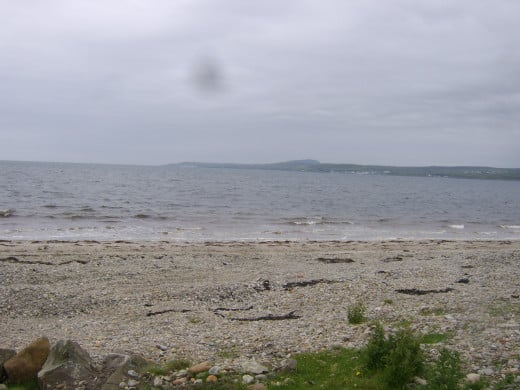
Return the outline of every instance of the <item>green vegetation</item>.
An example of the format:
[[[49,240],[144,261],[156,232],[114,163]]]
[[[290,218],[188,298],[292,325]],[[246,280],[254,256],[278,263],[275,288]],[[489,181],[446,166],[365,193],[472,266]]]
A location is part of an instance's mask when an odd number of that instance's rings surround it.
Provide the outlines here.
[[[430,333],[423,335],[421,338],[421,343],[424,344],[435,344],[440,343],[448,339],[449,335],[444,333]]]
[[[473,384],[464,384],[461,358],[458,352],[443,348],[439,350],[439,354],[429,355],[423,344],[436,344],[447,339],[450,334],[440,333],[421,334],[413,332],[409,326],[405,326],[388,335],[380,323],[375,323],[372,328],[372,334],[367,344],[362,349],[349,349],[338,347],[319,352],[298,354],[295,358],[297,362],[296,372],[280,373],[264,383],[270,390],[279,389],[304,390],[313,389],[356,389],[379,390],[421,389],[426,390],[450,390],[454,389],[475,390],[489,388],[489,383],[483,380]],[[242,374],[233,372],[218,375],[218,382],[207,383],[208,371],[195,376],[192,380],[198,379],[203,382],[196,385],[196,389],[211,390],[245,390],[249,387],[242,383]],[[161,367],[148,367],[147,372],[156,375],[168,375],[175,371],[188,367],[191,362],[184,360],[176,360],[167,363]],[[508,376],[496,385],[495,389],[506,390],[512,389],[514,377]],[[352,313],[361,314],[364,320],[364,305],[353,305]],[[141,384],[140,389],[157,390],[150,383],[152,377],[148,376],[149,382]],[[188,380],[187,388],[194,388],[195,385],[190,385]],[[412,384],[418,380],[423,384]]]
[[[334,172],[356,174],[364,174],[396,176],[439,177],[474,179],[520,180],[520,168],[500,168],[468,166],[441,166],[409,167],[366,165],[321,163],[315,160],[296,160],[291,161],[267,164],[246,164],[224,163],[209,163],[191,162],[172,165],[193,167],[212,168],[241,169],[270,170],[279,170],[283,171],[327,173]]]
[[[516,388],[513,386],[517,385],[515,382],[515,376],[512,374],[507,374],[504,379],[503,379],[495,385],[495,390],[507,390]]]
[[[440,352],[439,360],[435,364],[430,367],[429,382],[429,389],[441,390],[442,389],[457,389],[461,380],[464,376],[461,369],[461,362],[459,353],[455,351],[450,351],[444,348]]]
[[[237,358],[239,355],[239,349],[233,346],[228,346],[230,347],[225,347],[220,350],[219,353],[220,358],[229,359]]]
[[[386,335],[381,324],[376,324],[368,344],[360,350],[344,349],[338,349],[316,353],[310,353],[297,356],[298,368],[295,374],[276,377],[269,388],[291,389],[300,390],[312,388],[333,389],[365,389],[384,390],[409,388],[409,384],[414,382],[415,377],[419,377],[425,380],[427,384],[419,387],[424,390],[481,389],[488,385],[483,381],[470,385],[461,383],[464,376],[459,354],[444,348],[436,360],[424,353],[420,345],[426,341],[435,341],[445,339],[447,335],[437,333],[426,335],[417,335],[408,328],[401,329],[391,335]]]
[[[161,366],[156,365],[148,366],[141,370],[141,374],[147,372],[157,376],[158,375],[166,375],[170,372],[188,368],[191,364],[191,362],[185,359],[177,359],[168,362]]]
[[[366,321],[366,319],[365,315],[366,309],[365,305],[364,305],[360,303],[357,303],[353,305],[348,307],[348,320],[350,324],[360,324]]]
[[[520,305],[519,305],[505,301],[495,301],[489,308],[489,312],[490,316],[494,317],[498,317],[502,318],[506,320],[512,317],[520,314]]]
[[[39,388],[37,380],[35,380],[28,383],[26,383],[22,385],[7,385],[7,388],[10,390],[38,390]]]
[[[189,322],[192,324],[200,324],[202,321],[202,319],[198,317],[193,317],[189,319]]]
[[[191,366],[191,362],[189,360],[183,359],[177,359],[175,360],[170,361],[166,364],[166,368],[171,371],[179,370],[187,368]]]
[[[415,376],[422,374],[424,367],[424,357],[420,345],[420,338],[414,334],[407,328],[400,330],[387,338],[381,325],[377,324],[372,337],[366,347],[366,364],[367,368],[377,373],[380,372],[382,376],[383,382],[391,388],[400,389],[412,381]]]

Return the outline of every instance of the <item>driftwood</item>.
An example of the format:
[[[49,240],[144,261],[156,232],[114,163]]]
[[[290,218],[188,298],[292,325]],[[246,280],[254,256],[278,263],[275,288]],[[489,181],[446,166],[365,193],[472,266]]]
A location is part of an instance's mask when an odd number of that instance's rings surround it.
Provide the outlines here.
[[[218,311],[245,311],[253,309],[254,306],[252,305],[245,308],[228,308],[220,307],[213,310],[213,313],[223,318],[225,318],[225,316]]]
[[[340,281],[321,279],[316,279],[312,280],[293,282],[289,282],[283,285],[284,290],[290,290],[296,287],[303,287],[312,286],[318,284],[326,284],[339,283]]]
[[[295,311],[291,311],[291,312],[284,315],[275,315],[269,314],[264,316],[248,318],[231,318],[231,320],[238,321],[272,321],[285,320],[298,319],[302,317],[300,316],[295,314]]]
[[[349,258],[338,258],[330,257],[332,258],[326,257],[320,257],[316,259],[317,261],[328,264],[343,263],[353,263],[354,261],[353,259]]]
[[[447,287],[448,288],[433,290],[423,290],[412,288],[414,289],[399,289],[395,290],[396,292],[411,295],[424,295],[434,293],[446,293],[454,290],[453,288]]]
[[[394,262],[403,261],[403,257],[401,256],[393,256],[395,257],[390,257],[380,260],[383,262]]]
[[[148,312],[146,315],[147,317],[157,315],[168,313],[170,312],[183,313],[191,312],[193,310],[187,309],[180,309],[182,310],[176,309],[165,309],[167,310],[163,310],[154,312]]]
[[[14,256],[10,256],[5,258],[0,258],[0,262],[5,262],[23,264],[33,265],[34,264],[47,265],[56,266],[70,264],[76,262],[82,264],[86,264],[89,262],[85,260],[71,260],[58,263],[37,260],[35,261],[23,261]]]
[[[244,308],[228,308],[220,307],[216,308],[213,310],[214,312],[219,311],[245,311],[250,310],[254,308],[255,307],[251,305],[251,306]]]

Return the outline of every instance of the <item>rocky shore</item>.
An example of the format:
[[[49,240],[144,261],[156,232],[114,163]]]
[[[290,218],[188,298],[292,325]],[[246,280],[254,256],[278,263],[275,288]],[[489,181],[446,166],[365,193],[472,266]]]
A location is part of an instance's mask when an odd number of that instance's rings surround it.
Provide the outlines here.
[[[370,334],[370,323],[378,319],[389,331],[407,323],[418,332],[448,334],[442,345],[461,352],[467,371],[486,376],[492,381],[508,374],[520,376],[520,241],[423,241],[349,242],[178,243],[164,242],[114,242],[0,241],[0,348],[19,351],[41,336],[47,336],[53,345],[59,340],[74,340],[95,358],[110,354],[137,355],[155,363],[183,359],[238,370],[245,362],[256,361],[265,366],[276,367],[298,352],[313,351],[340,346],[357,348],[365,344]],[[358,325],[348,324],[348,307],[359,303],[365,304],[368,322]]]

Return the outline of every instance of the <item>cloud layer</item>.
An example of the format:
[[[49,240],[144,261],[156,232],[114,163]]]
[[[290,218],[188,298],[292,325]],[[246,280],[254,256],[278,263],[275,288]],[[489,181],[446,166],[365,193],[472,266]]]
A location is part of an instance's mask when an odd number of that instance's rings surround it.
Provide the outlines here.
[[[22,0],[14,2],[1,0],[0,29],[0,142],[3,146],[2,159],[157,164],[186,160],[210,161],[265,162],[313,157],[321,161],[405,165],[471,165],[520,166],[520,3],[516,1],[374,1],[218,1],[115,1]]]

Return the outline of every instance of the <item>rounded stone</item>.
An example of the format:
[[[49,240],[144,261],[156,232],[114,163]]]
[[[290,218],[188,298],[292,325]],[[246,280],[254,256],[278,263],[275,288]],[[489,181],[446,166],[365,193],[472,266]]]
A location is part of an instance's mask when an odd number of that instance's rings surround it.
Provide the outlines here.
[[[245,384],[250,384],[254,382],[255,378],[250,375],[246,375],[248,374],[242,376],[242,382]]]
[[[129,370],[127,373],[127,375],[131,378],[138,379],[140,375],[134,370]]]
[[[476,373],[470,373],[466,375],[466,381],[471,384],[476,383],[480,381],[480,375]]]
[[[210,362],[209,361],[205,361],[205,362],[200,363],[189,368],[188,371],[193,374],[197,374],[203,372],[210,371],[208,370],[212,367]]]

